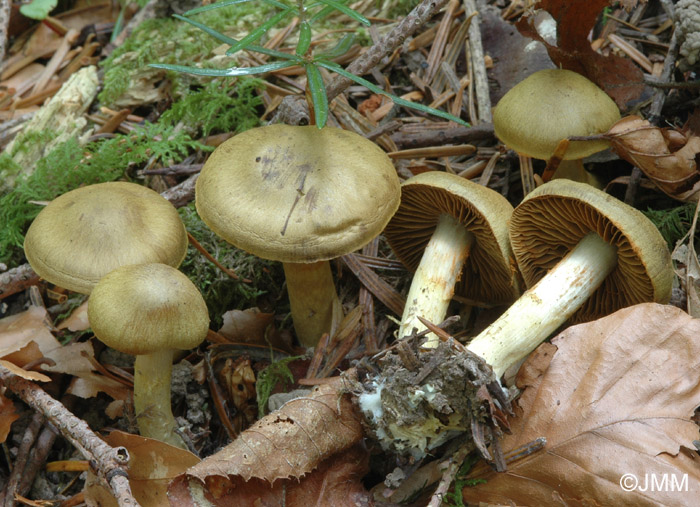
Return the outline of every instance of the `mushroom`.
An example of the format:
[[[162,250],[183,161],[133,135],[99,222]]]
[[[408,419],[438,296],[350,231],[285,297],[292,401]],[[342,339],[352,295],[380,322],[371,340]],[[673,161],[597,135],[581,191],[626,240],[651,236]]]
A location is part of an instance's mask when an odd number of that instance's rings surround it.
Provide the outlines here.
[[[181,448],[187,448],[182,439],[175,431],[176,425],[171,408],[170,394],[172,361],[175,350],[186,350],[197,347],[206,337],[209,326],[209,317],[206,305],[199,291],[185,275],[173,267],[157,263],[121,266],[100,279],[92,291],[88,308],[88,318],[95,336],[108,346],[125,353],[136,355],[134,370],[134,406],[141,435],[159,440]]]
[[[618,200],[586,184],[560,179],[543,185],[531,192],[513,212],[510,222],[510,235],[513,251],[529,289],[499,318],[465,347],[453,339],[441,341],[437,347],[411,358],[410,347],[397,346],[380,356],[378,372],[364,381],[357,399],[370,427],[383,447],[420,458],[452,436],[471,429],[475,444],[484,455],[490,430],[501,421],[510,401],[497,382],[506,369],[523,358],[567,320],[577,322],[592,319],[641,302],[667,302],[670,297],[673,274],[669,252],[659,232],[643,214]]]
[[[246,131],[221,144],[205,163],[196,185],[196,208],[202,219],[215,233],[235,246],[262,258],[283,262],[293,321],[297,336],[304,346],[314,346],[324,332],[330,332],[334,313],[339,317],[342,312],[336,293],[328,260],[359,249],[380,233],[398,206],[400,193],[398,176],[390,159],[380,148],[360,135],[339,129],[308,126],[271,125]]]
[[[453,174],[438,172],[426,172],[406,180],[402,185],[401,205],[386,227],[384,234],[398,259],[411,270],[415,270],[399,330],[399,338],[406,336],[415,328],[419,331],[425,329],[418,316],[434,323],[443,321],[454,292],[475,303],[507,304],[516,299],[519,293],[508,236],[507,223],[514,208],[497,192]],[[437,346],[437,336],[431,333],[424,347]]]
[[[671,294],[673,271],[669,251],[659,231],[641,212],[591,186],[566,180],[553,180],[530,193],[514,211],[510,223],[510,237],[513,251],[528,289],[501,317],[471,341],[467,348],[487,361],[498,378],[511,365],[523,358],[567,320],[583,322],[609,314],[625,307],[644,302],[668,303]]]
[[[179,267],[187,251],[187,233],[174,206],[155,191],[137,184],[125,182],[109,182],[82,187],[63,194],[52,201],[40,212],[28,229],[24,244],[25,255],[33,269],[43,278],[66,289],[87,294],[104,275],[121,265],[157,262]]]
[[[611,98],[591,81],[576,72],[562,69],[548,69],[535,72],[516,85],[503,96],[493,111],[493,122],[495,134],[505,144],[519,154],[537,159],[548,160],[552,157],[560,141],[573,136],[590,136],[606,132],[620,117],[619,109]],[[610,147],[606,140],[571,141],[555,176],[585,182],[591,180],[583,168],[581,159]]]

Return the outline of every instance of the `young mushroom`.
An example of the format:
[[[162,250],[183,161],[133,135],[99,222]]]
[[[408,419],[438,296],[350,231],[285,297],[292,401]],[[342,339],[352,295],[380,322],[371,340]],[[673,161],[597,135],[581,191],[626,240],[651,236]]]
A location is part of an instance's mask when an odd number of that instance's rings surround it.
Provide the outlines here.
[[[137,184],[125,182],[111,182],[86,186],[68,192],[51,201],[32,222],[25,237],[24,250],[28,261],[37,274],[51,283],[76,292],[87,294],[104,275],[121,265],[155,262],[178,266],[185,257],[187,249],[187,233],[174,206],[155,191]]]
[[[383,232],[399,260],[415,273],[409,291],[399,330],[399,338],[409,335],[415,327],[420,332],[426,327],[418,320],[419,316],[433,323],[444,321],[451,298],[456,293],[474,303],[507,304],[516,299],[519,293],[508,236],[507,224],[513,209],[506,199],[495,191],[452,174],[441,172],[426,172],[406,180],[402,185],[401,205]],[[438,337],[431,333],[423,347],[436,347]]]
[[[342,314],[328,260],[359,249],[381,232],[399,204],[399,180],[391,160],[377,145],[361,136],[341,129],[273,125],[246,131],[221,144],[205,163],[196,185],[196,208],[203,221],[218,235],[235,246],[262,258],[283,262],[294,327],[301,343],[308,347],[314,346],[324,332],[330,332],[334,313],[338,317]]]
[[[504,95],[493,110],[493,122],[495,134],[504,144],[518,153],[535,159],[550,160],[560,141],[573,136],[589,136],[606,132],[620,117],[620,112],[614,101],[601,89],[585,77],[575,72],[562,69],[548,69],[535,72],[515,86]],[[591,180],[582,165],[582,159],[609,147],[609,142],[602,140],[590,141],[571,141],[555,176],[585,182]]]
[[[522,359],[566,321],[579,322],[606,315],[624,307],[644,302],[669,302],[673,277],[670,255],[665,242],[656,228],[641,212],[586,184],[559,179],[538,187],[514,210],[510,222],[511,244],[525,281],[531,287],[499,318],[465,347],[453,340],[442,341],[436,349],[406,362],[410,351],[384,355],[379,374],[364,383],[358,402],[383,447],[419,457],[457,433],[470,430],[477,446],[485,454],[485,436],[503,420],[503,412],[508,410],[508,400],[497,383],[504,371]]]
[[[173,267],[162,264],[154,263],[123,266],[114,270],[102,278],[92,291],[88,308],[89,322],[96,337],[113,349],[136,356],[134,367],[134,406],[141,435],[187,449],[183,439],[175,432],[176,424],[172,413],[170,396],[172,361],[175,350],[187,350],[197,347],[206,337],[209,325],[209,317],[206,305],[199,291],[185,275]]]

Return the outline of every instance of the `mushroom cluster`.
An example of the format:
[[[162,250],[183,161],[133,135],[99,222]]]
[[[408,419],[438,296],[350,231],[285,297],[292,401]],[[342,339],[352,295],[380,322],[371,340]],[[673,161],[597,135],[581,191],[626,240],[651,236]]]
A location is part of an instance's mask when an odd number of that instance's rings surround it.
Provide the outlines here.
[[[666,303],[670,298],[673,273],[670,255],[665,242],[655,226],[639,211],[589,185],[561,179],[542,185],[528,195],[511,215],[509,233],[513,252],[528,289],[502,316],[472,340],[466,348],[454,342],[441,342],[434,356],[423,352],[408,365],[403,358],[409,352],[383,355],[380,374],[365,383],[359,402],[381,443],[387,448],[420,457],[455,433],[471,429],[476,438],[498,421],[490,412],[493,408],[492,396],[504,408],[508,398],[494,386],[505,370],[522,359],[566,321],[579,322],[601,317],[624,307],[644,302]]]

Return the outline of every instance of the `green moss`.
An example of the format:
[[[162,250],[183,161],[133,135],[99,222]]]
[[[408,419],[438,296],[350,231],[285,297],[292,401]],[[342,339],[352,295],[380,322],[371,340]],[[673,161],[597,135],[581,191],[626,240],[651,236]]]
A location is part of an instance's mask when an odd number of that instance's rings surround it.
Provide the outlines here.
[[[291,356],[272,363],[258,374],[256,382],[256,393],[259,411],[258,417],[261,418],[267,413],[267,404],[272,391],[279,382],[285,390],[287,385],[294,382],[294,377],[288,366],[289,363],[302,357],[303,356]]]
[[[257,108],[262,105],[262,100],[257,93],[262,87],[262,80],[250,78],[242,78],[237,80],[228,79],[224,80],[219,79],[209,82],[201,89],[194,91],[189,91],[177,102],[160,117],[160,122],[169,125],[175,125],[181,122],[189,129],[201,132],[204,137],[213,132],[239,132],[255,127],[259,125],[259,115]]]
[[[695,211],[696,203],[686,203],[678,207],[662,210],[657,210],[649,209],[643,213],[652,221],[667,242],[668,246],[671,251],[675,248],[677,242],[685,236],[689,232]]]
[[[215,258],[223,265],[233,270],[242,279],[249,279],[250,283],[233,279],[223,272],[190,245],[185,259],[180,268],[201,291],[210,313],[210,318],[215,329],[221,326],[223,313],[233,309],[244,309],[258,305],[258,298],[269,293],[273,299],[277,299],[281,291],[280,282],[284,277],[280,263],[261,259],[229,244],[220,238],[205,225],[196,212],[194,203],[179,209],[180,216],[191,235]]]

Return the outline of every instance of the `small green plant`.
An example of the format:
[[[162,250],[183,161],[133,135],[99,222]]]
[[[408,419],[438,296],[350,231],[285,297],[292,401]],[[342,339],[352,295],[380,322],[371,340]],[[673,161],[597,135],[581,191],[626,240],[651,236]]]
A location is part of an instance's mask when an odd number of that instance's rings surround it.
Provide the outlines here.
[[[313,122],[321,129],[326,124],[328,113],[328,99],[320,69],[325,69],[349,79],[367,88],[374,93],[386,96],[396,104],[437,116],[466,125],[463,121],[447,113],[405,100],[386,92],[378,86],[347,71],[332,60],[347,52],[353,44],[354,35],[345,35],[332,49],[314,54],[312,47],[312,29],[314,25],[334,12],[339,12],[365,26],[370,26],[370,22],[366,17],[347,6],[345,0],[310,0],[305,4],[304,0],[297,0],[291,4],[276,0],[262,0],[262,4],[276,8],[272,15],[240,40],[236,40],[205,24],[189,18],[188,16],[209,12],[215,9],[251,2],[253,0],[226,0],[188,11],[183,16],[175,15],[174,17],[200,29],[217,40],[231,46],[225,54],[232,55],[242,50],[259,53],[273,59],[270,63],[252,67],[233,67],[225,69],[202,68],[170,64],[150,64],[150,67],[203,76],[239,76],[259,74],[299,66],[304,69],[307,79],[306,97]],[[267,31],[291,17],[298,17],[298,40],[294,53],[289,53],[266,48],[256,44]]]
[[[460,467],[454,482],[454,491],[446,493],[444,501],[444,505],[458,507],[466,507],[463,501],[462,489],[466,487],[471,487],[488,482],[483,479],[470,479],[466,477],[472,468],[480,459],[476,454],[472,453],[465,460]]]
[[[292,356],[272,363],[258,374],[256,382],[256,392],[259,411],[258,417],[261,418],[265,415],[268,401],[273,389],[278,383],[282,383],[283,388],[294,381],[293,373],[289,370],[288,364],[293,361],[301,358],[303,356]]]
[[[19,9],[21,14],[27,17],[37,20],[44,20],[49,14],[58,4],[58,0],[32,0],[31,2],[21,5]]]

